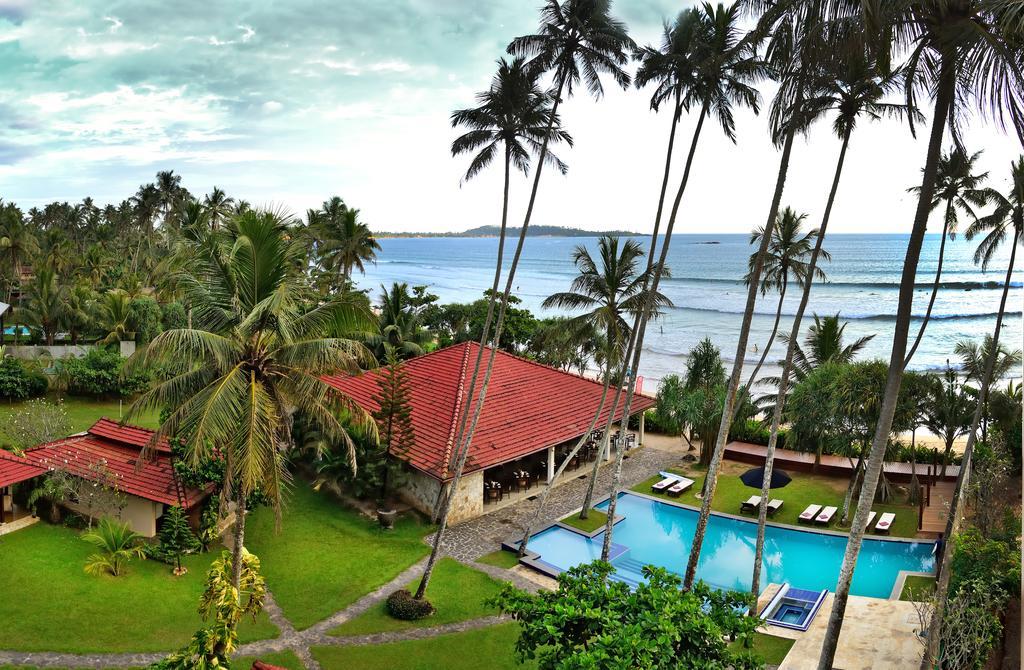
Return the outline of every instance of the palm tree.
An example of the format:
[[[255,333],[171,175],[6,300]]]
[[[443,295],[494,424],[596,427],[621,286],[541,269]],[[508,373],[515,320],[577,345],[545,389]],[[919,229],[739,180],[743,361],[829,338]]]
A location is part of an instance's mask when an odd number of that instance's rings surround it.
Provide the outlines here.
[[[975,164],[982,152],[967,155],[961,148],[956,148],[940,158],[937,169],[937,181],[931,207],[932,211],[945,203],[942,233],[935,277],[927,308],[917,335],[906,357],[904,365],[908,365],[922,340],[939,289],[944,259],[946,240],[955,240],[960,211],[977,221],[977,216],[973,208],[983,206],[987,203],[983,192],[978,190],[989,173],[974,174]],[[907,190],[912,193],[919,193],[920,187],[916,186]]]
[[[812,269],[807,261],[812,252],[812,242],[819,235],[816,229],[802,234],[802,224],[807,215],[786,207],[777,215],[775,227],[764,261],[761,284],[761,295],[765,296],[770,291],[779,291],[779,297],[773,326],[760,358],[749,378],[746,387],[750,388],[768,355],[777,333],[785,298],[790,280],[796,281],[799,287],[815,278],[824,281],[826,273],[816,266]],[[763,226],[751,233],[750,244],[759,244],[764,233]],[[753,269],[757,261],[756,254],[752,254],[749,260],[749,268]],[[828,252],[822,249],[818,252],[826,260],[832,259]],[[748,273],[744,283],[749,283],[751,277]]]
[[[372,334],[367,341],[378,361],[384,361],[390,353],[398,359],[409,358],[423,353],[422,347],[433,338],[421,324],[419,315],[411,301],[407,283],[394,282],[389,290],[382,285],[381,290],[379,310],[379,334]]]
[[[999,381],[1021,363],[1021,350],[1010,351],[1004,344],[995,345],[991,334],[986,334],[980,345],[974,340],[966,339],[958,341],[954,346],[954,353],[962,359],[960,367],[965,376],[965,382],[974,381],[980,383],[984,378],[988,361],[995,356],[992,372],[992,381]]]
[[[143,537],[132,530],[127,523],[122,523],[105,516],[99,522],[96,528],[83,534],[82,539],[96,547],[101,553],[93,554],[86,559],[85,572],[94,575],[109,574],[116,577],[122,575],[128,562],[133,558],[145,558]]]
[[[37,269],[29,287],[28,301],[24,309],[24,318],[27,323],[37,326],[42,330],[47,345],[53,345],[57,332],[63,323],[66,306],[66,290],[59,285],[55,271],[49,267],[42,267]]]
[[[13,203],[4,204],[0,200],[0,257],[6,270],[7,278],[7,302],[10,303],[15,288],[21,280],[23,271],[39,252],[39,243],[34,230],[31,226],[25,223],[21,213]]]
[[[338,274],[343,287],[351,278],[353,268],[357,268],[361,273],[365,272],[364,261],[375,262],[376,254],[381,248],[367,225],[359,220],[359,210],[345,207],[343,203],[340,211],[334,210],[334,203],[341,200],[336,197],[324,203],[324,215],[319,218],[321,246],[319,250],[322,262],[326,268]]]
[[[358,363],[372,360],[365,348],[354,341],[323,336],[339,318],[368,322],[346,298],[321,301],[309,310],[304,307],[312,297],[292,259],[304,252],[286,233],[288,219],[270,212],[249,211],[230,221],[229,234],[218,247],[196,245],[192,262],[180,272],[179,282],[193,307],[196,328],[164,331],[129,361],[129,366],[140,365],[164,371],[164,377],[132,404],[127,418],[155,409],[167,412],[152,441],[174,436],[188,445],[187,459],[193,463],[220,453],[226,465],[223,498],[235,502],[233,581],[238,587],[243,547],[247,496],[258,490],[279,510],[282,489],[288,478],[284,455],[291,443],[292,415],[298,414],[330,444],[341,445],[355,463],[352,441],[337,416],[343,410],[355,424],[375,438],[373,422],[352,400],[331,390],[320,378],[325,374],[358,369]]]
[[[119,289],[114,289],[101,294],[96,306],[98,325],[106,334],[100,343],[107,344],[130,340],[134,339],[135,334],[129,330],[128,322],[130,314],[129,312],[131,299],[127,293]]]
[[[681,179],[674,198],[657,264],[653,269],[650,292],[656,294],[664,268],[681,202],[687,186],[697,146],[706,116],[713,114],[727,137],[735,143],[734,106],[746,106],[759,113],[760,96],[752,84],[767,76],[768,66],[756,55],[755,40],[752,35],[743,36],[739,26],[741,19],[738,4],[728,7],[705,4],[696,10],[689,51],[693,74],[682,90],[683,108],[700,107]],[[636,320],[618,379],[628,383],[638,369],[650,310],[645,310]],[[629,417],[636,384],[626,383],[624,388],[619,385],[604,432],[607,438],[613,417],[617,415],[620,397],[625,396],[621,416]],[[624,452],[620,440],[617,446],[608,513],[613,520],[620,483]],[[610,552],[613,523],[608,521],[602,551],[602,558],[606,560]]]
[[[208,213],[210,225],[216,230],[220,228],[221,224],[231,216],[233,207],[235,200],[227,195],[224,191],[215,186],[212,191],[204,197],[203,205]]]
[[[473,435],[483,407],[516,271],[532,216],[541,177],[563,93],[571,97],[574,88],[582,82],[596,98],[603,94],[600,73],[609,74],[623,89],[629,85],[630,78],[622,67],[627,61],[626,51],[633,47],[624,24],[610,16],[610,0],[547,0],[541,11],[541,25],[537,34],[515,38],[507,49],[512,56],[532,57],[531,66],[536,73],[551,71],[554,77],[554,93],[546,130],[542,137],[538,161],[522,227],[501,297],[488,360],[479,392],[476,387],[484,346],[480,347],[468,390],[468,398],[477,393],[477,403],[467,402],[456,436],[457,447],[453,451],[451,492],[457,489]],[[445,496],[440,506],[440,522],[426,570],[415,597],[422,598],[429,582],[446,526],[451,496]],[[488,318],[483,327],[481,345],[487,344],[491,324]],[[490,294],[488,313],[492,315],[498,296],[496,291]],[[469,417],[471,405],[475,407],[471,422]]]
[[[601,332],[604,336],[602,379],[604,386],[601,397],[606,396],[614,370],[621,365],[621,360],[631,336],[631,328],[627,318],[635,319],[648,304],[656,311],[673,303],[663,294],[648,295],[644,288],[649,282],[648,272],[639,270],[644,253],[642,246],[634,240],[626,240],[620,249],[620,238],[606,235],[598,239],[598,263],[585,246],[577,246],[572,257],[579,272],[567,292],[555,293],[544,300],[542,307],[588,311],[573,318],[568,324],[570,328],[587,336],[590,332]],[[591,474],[580,517],[585,519],[592,502],[596,479],[602,456],[600,449]]]
[[[797,340],[786,337],[787,341],[793,341],[792,368],[791,372],[797,381],[801,381],[813,370],[827,363],[846,364],[851,362],[870,340],[874,338],[874,334],[861,337],[848,344],[845,343],[844,334],[848,322],[841,322],[839,313],[823,317],[813,314],[814,322],[806,334],[803,347]]]
[[[942,475],[945,476],[950,454],[955,440],[968,431],[973,413],[973,402],[963,385],[958,381],[956,371],[948,364],[942,376],[935,376],[933,383],[929,384],[927,401],[923,405],[922,419],[924,427],[943,440],[944,448]]]
[[[979,379],[980,383],[976,407],[964,452],[946,527],[947,545],[951,545],[957,531],[969,481],[973,453],[979,426],[987,410],[990,387],[997,378],[995,372],[1001,361],[1007,359],[1002,354],[999,340],[1018,247],[1024,239],[1024,154],[1011,164],[1011,189],[1007,195],[991,188],[983,190],[985,198],[996,206],[993,212],[973,223],[966,232],[967,239],[971,240],[980,235],[984,235],[977,248],[974,259],[986,271],[997,251],[1010,238],[1010,251],[1000,304],[993,333],[988,343],[988,356],[984,373]],[[944,545],[936,587],[937,598],[928,635],[928,644],[922,665],[931,664],[939,655],[939,640],[951,573],[949,565],[952,555],[952,548]],[[1020,350],[1009,354],[1020,364]],[[1024,26],[1020,26],[1021,37],[1024,37]]]
[[[82,332],[86,330],[92,322],[92,316],[96,294],[87,283],[78,282],[66,290],[63,295],[65,302],[63,323],[68,332],[72,345],[77,345]]]

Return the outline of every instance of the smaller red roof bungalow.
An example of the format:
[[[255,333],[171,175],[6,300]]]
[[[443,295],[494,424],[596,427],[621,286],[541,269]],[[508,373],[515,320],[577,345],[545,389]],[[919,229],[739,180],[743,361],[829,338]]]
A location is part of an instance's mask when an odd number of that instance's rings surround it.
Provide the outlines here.
[[[550,476],[566,451],[587,431],[601,400],[602,385],[589,379],[498,350],[482,413],[469,450],[459,490],[455,493],[450,519],[455,522],[482,514],[485,502],[516,499]],[[453,478],[452,463],[461,412],[467,403],[473,368],[480,348],[476,343],[461,343],[403,362],[409,380],[414,444],[407,453],[396,455],[408,464],[410,475],[402,495],[414,506],[431,514],[442,489],[448,489]],[[379,407],[373,398],[379,391],[377,370],[354,376],[329,376],[324,378],[332,387],[354,399],[368,413]],[[638,415],[656,403],[652,397],[636,394],[630,412]],[[602,429],[607,421],[615,393],[610,390],[597,426]],[[599,456],[593,448],[587,452],[591,461]],[[622,420],[622,406],[616,410],[616,421]],[[480,373],[481,379],[487,358],[485,351]]]
[[[0,448],[0,535],[18,527],[13,527],[9,524],[29,516],[27,510],[18,508],[13,501],[12,486],[44,474],[45,470],[26,459]]]
[[[118,516],[140,534],[149,537],[157,533],[159,519],[168,507],[178,505],[187,511],[196,510],[210,492],[182,486],[175,474],[169,445],[164,441],[159,442],[147,457],[140,459],[143,450],[152,438],[154,431],[135,426],[123,425],[113,420],[101,418],[85,432],[26,450],[24,460],[38,469],[40,473],[61,469],[83,479],[107,483],[124,495],[127,502],[122,510],[108,510],[113,515]],[[83,512],[76,504],[68,504],[69,508]]]

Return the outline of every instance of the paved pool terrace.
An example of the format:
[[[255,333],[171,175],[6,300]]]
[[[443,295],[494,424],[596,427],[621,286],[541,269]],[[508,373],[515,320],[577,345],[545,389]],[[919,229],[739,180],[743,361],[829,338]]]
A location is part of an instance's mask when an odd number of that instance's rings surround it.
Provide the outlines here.
[[[610,559],[616,569],[615,578],[635,586],[642,578],[642,567],[649,564],[658,565],[678,574],[684,572],[699,510],[691,506],[635,492],[621,492],[616,509],[615,531]],[[762,583],[787,583],[796,588],[811,590],[834,590],[848,538],[846,534],[821,528],[800,528],[769,521],[766,530]],[[749,591],[756,535],[756,520],[714,511],[708,526],[697,577],[716,588]],[[852,595],[888,599],[901,572],[934,572],[933,542],[899,538],[865,537],[851,589]],[[570,567],[600,558],[604,528],[588,534],[560,523],[556,523],[534,535],[522,563],[553,578]],[[503,543],[503,548],[515,550],[521,537]],[[607,498],[595,507],[604,510],[609,502]]]

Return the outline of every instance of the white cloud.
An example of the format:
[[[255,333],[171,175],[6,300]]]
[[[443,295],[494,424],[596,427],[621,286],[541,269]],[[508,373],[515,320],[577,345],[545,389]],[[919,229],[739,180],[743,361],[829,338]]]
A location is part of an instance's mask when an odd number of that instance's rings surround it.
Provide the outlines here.
[[[110,22],[111,26],[109,27],[108,32],[112,34],[116,33],[123,25],[122,21],[115,17],[107,16],[103,20]]]
[[[273,100],[265,102],[262,106],[262,110],[266,113],[270,114],[278,112],[282,110],[284,106],[280,102]]]
[[[236,27],[244,32],[240,38],[243,43],[249,42],[252,37],[256,34],[255,30],[251,26],[240,24]]]

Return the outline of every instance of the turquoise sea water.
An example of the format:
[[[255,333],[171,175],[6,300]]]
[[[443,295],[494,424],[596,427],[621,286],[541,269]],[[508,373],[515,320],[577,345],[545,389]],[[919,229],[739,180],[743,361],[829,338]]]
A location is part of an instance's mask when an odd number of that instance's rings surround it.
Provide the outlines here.
[[[628,584],[641,580],[641,567],[654,564],[682,575],[685,570],[698,514],[692,510],[627,493],[621,493],[615,512],[625,518],[614,527],[613,542],[621,553],[613,558],[617,576]],[[815,591],[834,590],[845,550],[847,537],[769,526],[766,531],[762,583],[787,583],[796,588]],[[750,589],[757,523],[711,515],[698,568],[698,578],[718,588],[745,591]],[[851,588],[853,595],[888,598],[900,570],[928,572],[934,570],[933,543],[892,541],[867,538],[863,543]],[[530,542],[529,549],[538,553],[542,561],[562,570],[600,558],[603,532],[592,539],[558,527],[553,527],[536,535]],[[606,502],[597,507],[604,510]]]
[[[663,282],[662,290],[675,304],[648,330],[640,372],[653,382],[667,374],[685,371],[685,354],[705,335],[712,338],[728,364],[733,358],[747,292],[742,282],[751,248],[747,235],[729,234],[674,235],[668,261],[673,277]],[[830,235],[825,244],[833,259],[823,264],[829,280],[814,286],[805,327],[811,322],[810,313],[840,314],[847,321],[846,340],[874,334],[861,357],[888,360],[907,236],[902,234]],[[383,238],[379,259],[357,283],[377,297],[381,285],[397,281],[426,285],[445,302],[466,302],[479,298],[491,282],[497,246],[496,238]],[[954,344],[961,338],[979,338],[992,330],[1009,249],[1003,249],[985,274],[972,261],[975,244],[960,237],[948,243],[942,283],[925,338],[910,367],[917,370],[941,368],[952,355]],[[576,272],[570,257],[577,244],[596,250],[597,238],[528,237],[515,283],[515,294],[539,317],[558,313],[539,307],[545,296],[567,289]],[[758,359],[772,325],[779,295],[771,293],[759,299],[745,358],[750,366]],[[936,266],[940,237],[928,234],[921,254],[913,314],[924,314]],[[1020,345],[1024,331],[1021,317],[1024,271],[1017,270],[1008,304],[1003,341]],[[794,314],[800,295],[792,289],[783,306],[783,315]],[[784,355],[778,339],[765,373],[771,373],[771,363]],[[784,316],[781,326],[787,333],[792,323]],[[637,238],[646,249],[650,237]],[[511,257],[511,243],[505,257]],[[912,335],[920,321],[914,321]]]

